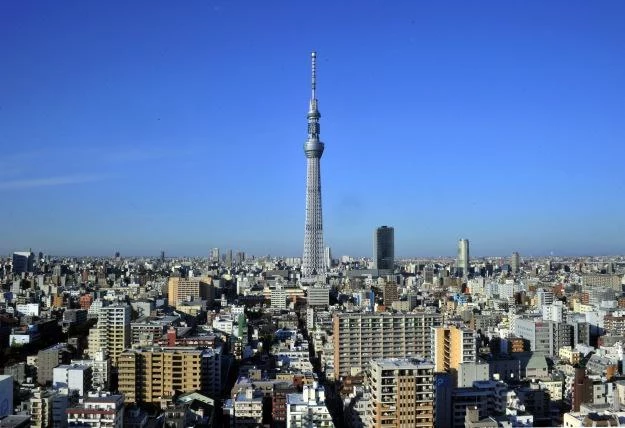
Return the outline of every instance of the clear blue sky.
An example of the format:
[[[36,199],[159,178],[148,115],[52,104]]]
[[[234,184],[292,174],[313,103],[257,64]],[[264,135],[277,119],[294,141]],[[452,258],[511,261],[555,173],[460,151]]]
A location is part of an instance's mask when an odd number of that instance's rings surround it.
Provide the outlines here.
[[[301,255],[304,228],[306,115],[309,92],[309,52],[317,49],[322,140],[327,144],[322,163],[325,240],[335,254],[371,255],[373,229],[380,225],[394,225],[397,256],[454,255],[457,238],[467,237],[475,255],[550,254],[625,253],[625,1],[481,1],[427,2],[405,1],[183,1],[0,1],[0,252],[30,249],[56,254],[131,255],[205,255],[210,247],[233,248],[253,254]]]

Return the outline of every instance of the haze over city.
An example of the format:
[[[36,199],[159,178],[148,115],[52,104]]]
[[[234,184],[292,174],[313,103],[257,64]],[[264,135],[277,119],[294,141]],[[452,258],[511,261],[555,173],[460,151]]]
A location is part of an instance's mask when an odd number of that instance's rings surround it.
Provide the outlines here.
[[[169,254],[205,256],[211,247],[239,249],[251,253],[301,257],[304,221],[306,113],[309,94],[309,51],[318,51],[318,95],[321,120],[324,239],[335,255],[371,256],[372,230],[381,225],[394,226],[397,257],[454,255],[458,238],[470,238],[473,255],[539,255],[624,254],[625,200],[621,170],[625,152],[625,2],[619,1],[446,2],[442,4],[363,2],[272,2],[194,1],[173,8],[162,2],[75,2],[61,9],[56,2],[31,3],[10,1],[0,3],[0,186],[2,235],[0,250],[5,253],[23,249],[63,255],[157,255],[163,249]]]

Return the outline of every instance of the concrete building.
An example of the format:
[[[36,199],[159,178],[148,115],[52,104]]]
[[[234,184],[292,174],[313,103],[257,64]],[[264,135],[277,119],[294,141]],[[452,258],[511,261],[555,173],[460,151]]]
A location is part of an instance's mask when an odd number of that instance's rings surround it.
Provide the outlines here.
[[[549,321],[545,321],[540,318],[517,318],[514,322],[514,331],[517,336],[527,339],[530,343],[530,350],[552,356],[557,356],[560,348],[573,345],[574,335],[574,327],[568,323]]]
[[[308,288],[307,293],[307,302],[309,307],[327,307],[329,304],[329,294],[330,290],[329,287],[321,285],[317,285]]]
[[[173,307],[177,307],[184,302],[200,300],[206,300],[210,304],[214,303],[215,294],[215,290],[210,277],[187,278],[175,277],[169,277],[168,282],[168,304]]]
[[[36,390],[30,400],[29,405],[31,417],[31,427],[36,428],[63,428],[67,426],[67,418],[65,412],[69,403],[68,395],[59,392]]]
[[[367,380],[371,395],[366,417],[368,427],[380,428],[385,427],[434,427],[434,391],[433,386],[434,366],[431,362],[408,359],[383,359],[372,361],[370,365],[370,375]]]
[[[520,256],[518,252],[513,252],[511,257],[510,262],[511,269],[513,273],[518,273],[520,269]]]
[[[14,384],[14,380],[12,376],[8,375],[0,375],[0,418],[13,414],[14,403],[13,400]]]
[[[277,310],[285,310],[287,307],[287,291],[280,285],[276,285],[274,289],[271,290],[271,295],[270,299],[271,303],[271,308]]]
[[[45,385],[53,380],[53,369],[59,365],[64,363],[68,363],[70,354],[65,344],[58,344],[37,352],[37,380],[40,385]]]
[[[333,317],[334,367],[337,376],[347,376],[360,374],[372,359],[418,357],[431,357],[431,327],[440,325],[442,317],[438,313],[422,312],[418,313],[335,313]]]
[[[19,362],[11,365],[5,366],[4,370],[4,374],[12,376],[15,381],[21,384],[26,381],[27,370],[27,366],[25,362]]]
[[[469,239],[460,239],[458,242],[458,249],[457,254],[456,269],[459,275],[463,276],[468,275],[470,266],[470,265]]]
[[[221,391],[221,354],[218,350],[177,347],[171,348],[151,347],[124,351],[118,359],[119,389],[129,403],[157,403],[163,398],[174,396],[174,391],[191,392],[198,390],[211,396],[218,396]]]
[[[89,352],[90,356],[101,350],[105,350],[111,361],[115,367],[117,358],[130,344],[130,328],[131,310],[130,306],[118,304],[103,307],[99,310],[98,321],[95,327],[90,330],[89,339]]]
[[[373,254],[374,262],[374,269],[393,271],[394,269],[394,227],[380,226],[374,232]]]
[[[77,406],[66,409],[68,426],[75,426],[83,428],[122,428],[124,419],[124,399],[123,395],[109,395],[111,396],[89,397],[82,400]]]
[[[92,388],[107,391],[109,390],[111,377],[111,362],[109,358],[107,358],[105,351],[101,350],[95,352],[92,359],[71,360],[71,364],[76,365],[81,365],[90,367],[92,371]]]
[[[333,426],[332,418],[325,403],[325,389],[314,381],[313,385],[303,385],[303,393],[295,393],[287,394],[286,399],[286,408],[287,412],[286,419],[286,424],[287,428],[306,428],[329,427]]]
[[[92,386],[92,371],[91,367],[84,365],[74,365],[59,365],[53,369],[53,388],[58,389],[67,389],[70,393],[76,391],[80,397],[86,395]]]
[[[229,416],[230,426],[246,428],[254,428],[262,426],[263,414],[263,405],[264,395],[262,391],[256,391],[251,385],[235,394],[233,399],[229,399],[225,401],[223,406],[224,410],[224,414]]]
[[[384,283],[383,288],[383,305],[387,308],[392,308],[392,303],[399,300],[399,296],[397,284],[393,281],[389,281]]]
[[[452,373],[453,378],[457,380],[457,373],[461,363],[472,363],[476,362],[477,350],[477,343],[475,331],[471,329],[454,325],[446,326],[432,327],[432,353],[436,372],[447,372]]]

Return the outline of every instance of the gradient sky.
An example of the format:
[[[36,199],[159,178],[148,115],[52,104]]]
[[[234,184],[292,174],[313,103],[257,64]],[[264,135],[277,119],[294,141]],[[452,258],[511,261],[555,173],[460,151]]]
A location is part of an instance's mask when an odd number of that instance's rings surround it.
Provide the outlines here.
[[[373,228],[380,225],[395,226],[396,256],[455,255],[457,238],[470,238],[472,255],[609,254],[625,252],[625,1],[344,1],[77,1],[35,1],[5,0],[0,5],[0,253],[28,249],[66,255],[158,255],[162,248],[169,255],[206,255],[211,246],[261,254],[301,256],[304,232],[306,115],[309,93],[309,51],[318,50],[318,92],[323,142],[322,181],[325,240],[335,255],[371,256]]]

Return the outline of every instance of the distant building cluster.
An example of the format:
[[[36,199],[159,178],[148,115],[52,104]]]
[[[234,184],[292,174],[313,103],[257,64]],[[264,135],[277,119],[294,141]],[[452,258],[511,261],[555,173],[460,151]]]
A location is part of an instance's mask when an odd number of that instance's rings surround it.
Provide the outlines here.
[[[475,257],[466,238],[449,245],[456,258],[404,259],[395,256],[395,229],[390,226],[373,227],[371,258],[333,257],[330,247],[324,247],[321,203],[320,160],[323,153],[316,87],[316,57],[313,53],[312,92],[308,114],[308,137],[303,145],[307,163],[305,235],[302,257],[251,257],[242,252],[212,248],[202,258],[144,257],[58,257],[22,250],[0,259],[0,427],[181,427],[261,427],[304,428],[341,426],[359,428],[405,427],[483,428],[549,426],[584,427],[625,426],[625,257],[533,258],[514,252],[508,257]]]

